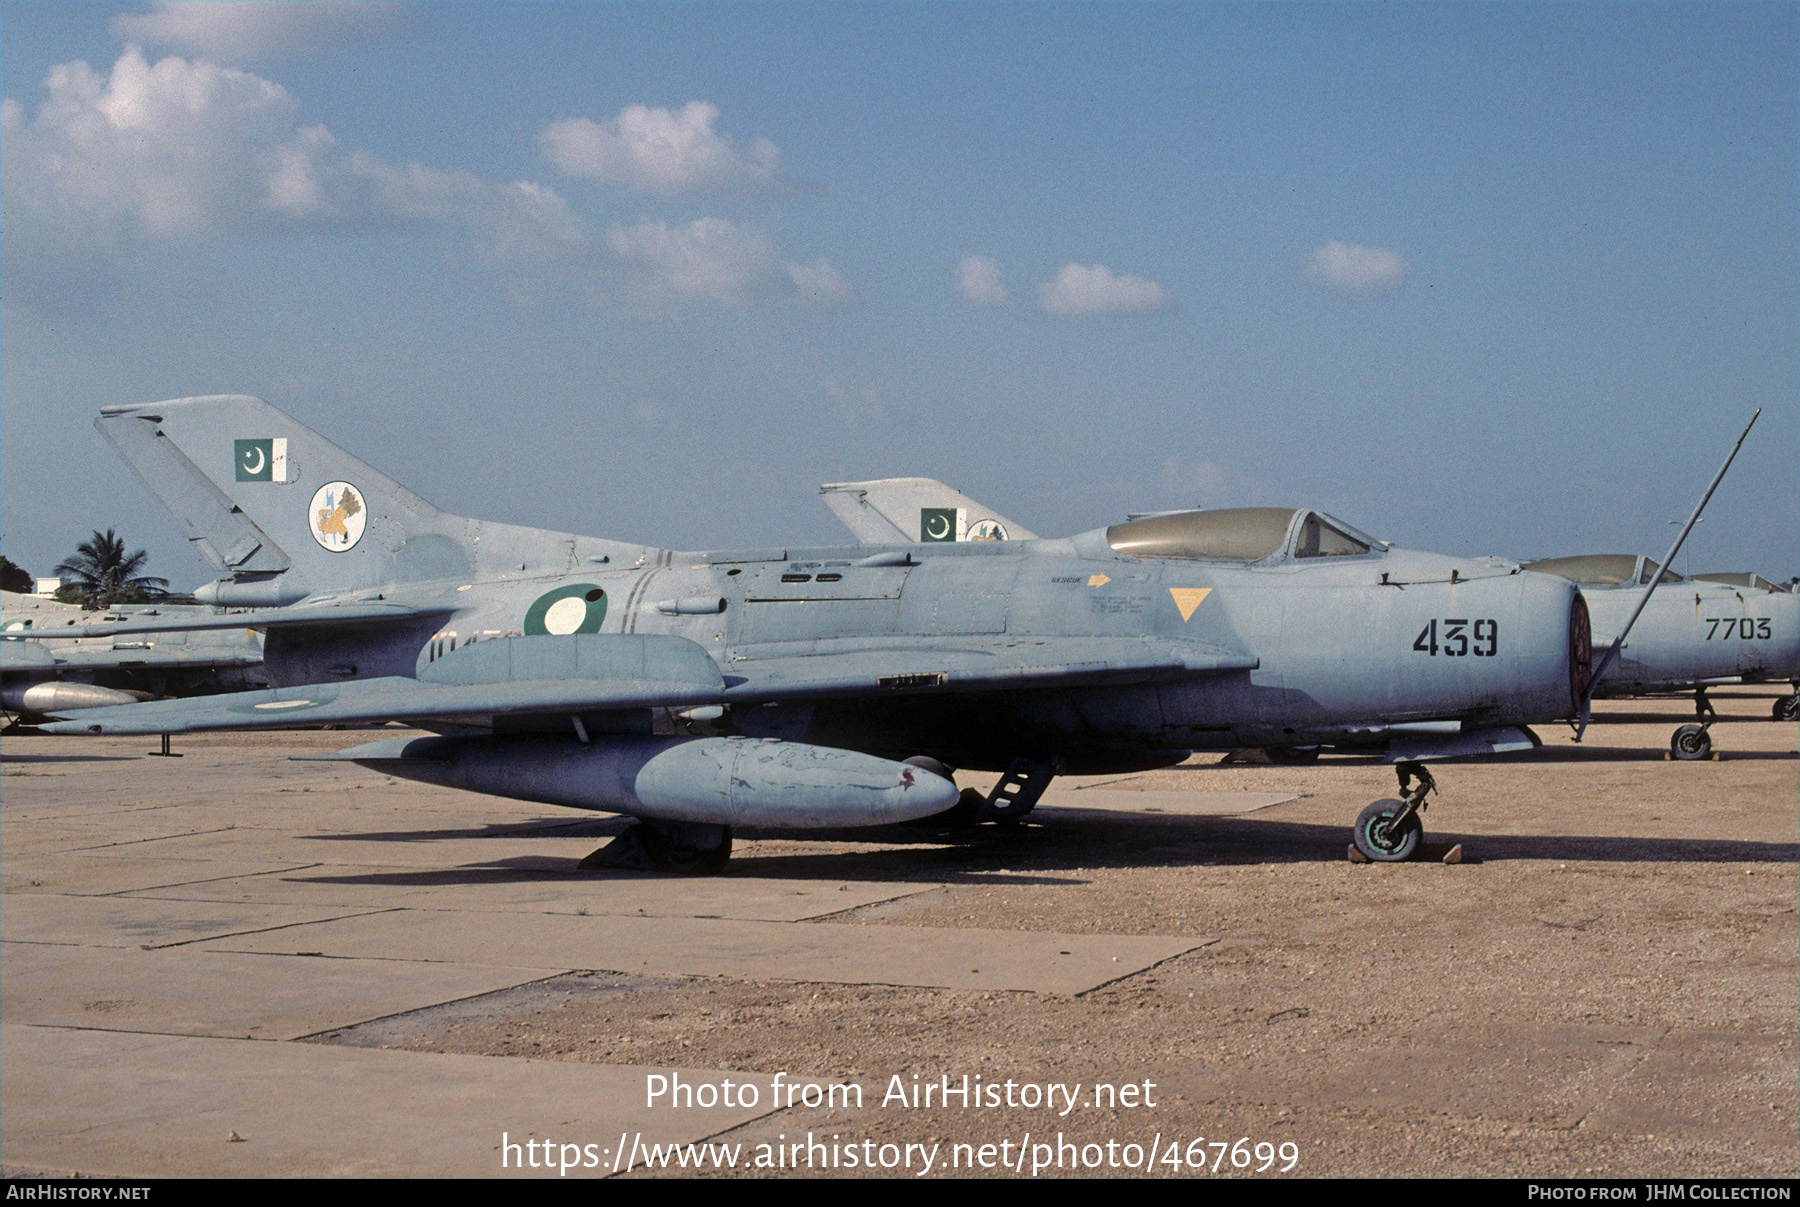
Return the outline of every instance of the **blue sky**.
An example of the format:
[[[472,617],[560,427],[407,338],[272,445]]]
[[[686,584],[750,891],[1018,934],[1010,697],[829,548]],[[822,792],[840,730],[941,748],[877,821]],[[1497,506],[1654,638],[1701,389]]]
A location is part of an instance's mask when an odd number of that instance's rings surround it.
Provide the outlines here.
[[[0,90],[4,96],[0,438],[5,553],[41,575],[94,528],[115,527],[181,587],[210,575],[89,425],[99,406],[221,391],[259,394],[452,512],[684,548],[837,542],[841,533],[815,497],[819,482],[911,474],[937,476],[1047,535],[1100,527],[1135,509],[1287,503],[1317,505],[1396,543],[1460,553],[1660,552],[1753,409],[1764,415],[1693,542],[1693,568],[1800,572],[1796,354],[1800,24],[1793,4],[37,4],[0,1]]]

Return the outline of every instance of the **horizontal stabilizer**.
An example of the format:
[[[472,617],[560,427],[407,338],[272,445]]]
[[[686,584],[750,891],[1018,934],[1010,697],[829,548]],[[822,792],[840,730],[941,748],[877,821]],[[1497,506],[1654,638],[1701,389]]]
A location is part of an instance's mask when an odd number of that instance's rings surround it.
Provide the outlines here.
[[[713,703],[724,694],[724,682],[711,658],[697,643],[671,636],[568,635],[494,640],[465,647],[427,667],[428,678],[389,677],[220,695],[113,709],[92,720],[80,715],[45,727],[49,732],[148,733],[300,728],[349,723],[451,719],[480,725],[495,716],[540,713],[580,713]]]
[[[0,641],[0,669],[8,672],[53,669],[58,665],[57,659],[47,648],[38,642],[10,638]]]
[[[263,661],[261,653],[247,637],[237,643],[201,645],[144,643],[145,647],[120,649],[109,646],[74,646],[47,651],[49,662],[14,662],[11,650],[5,650],[3,668],[8,671],[38,669],[77,670],[83,671],[116,669],[147,670],[203,669],[256,666]]]
[[[494,684],[441,686],[399,676],[301,688],[287,688],[123,706],[93,716],[64,713],[66,719],[41,727],[50,733],[148,734],[230,730],[310,728],[350,723],[444,719],[478,721],[495,716],[540,713],[581,713],[715,702],[721,688],[691,683],[655,681],[536,680]]]

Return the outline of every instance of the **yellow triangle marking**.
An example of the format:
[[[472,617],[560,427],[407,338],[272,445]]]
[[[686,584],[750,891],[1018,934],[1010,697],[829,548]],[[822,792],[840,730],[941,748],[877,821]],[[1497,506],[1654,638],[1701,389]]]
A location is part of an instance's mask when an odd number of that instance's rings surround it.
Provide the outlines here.
[[[1103,574],[1096,574],[1091,576],[1087,581],[1087,585],[1091,587],[1097,587],[1102,586],[1111,581],[1109,577]]]
[[[1211,588],[1168,588],[1185,624],[1194,612],[1210,592]]]

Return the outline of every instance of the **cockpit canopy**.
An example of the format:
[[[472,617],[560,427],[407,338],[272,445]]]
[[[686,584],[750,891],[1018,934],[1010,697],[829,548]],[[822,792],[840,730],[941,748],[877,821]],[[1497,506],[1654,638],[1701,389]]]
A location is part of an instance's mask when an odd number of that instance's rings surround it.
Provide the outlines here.
[[[1753,572],[1740,572],[1736,573],[1707,573],[1693,576],[1696,581],[1711,582],[1769,592],[1788,590],[1787,586],[1775,583]]]
[[[1112,550],[1134,557],[1255,563],[1283,553],[1295,559],[1353,556],[1387,549],[1384,544],[1324,514],[1305,509],[1275,508],[1239,508],[1178,512],[1147,516],[1109,527],[1106,534]]]
[[[1653,559],[1638,555],[1611,554],[1607,555],[1586,555],[1547,559],[1523,564],[1525,569],[1557,576],[1582,585],[1611,586],[1630,584],[1648,585],[1659,564]],[[1664,571],[1659,582],[1667,584],[1682,581],[1682,576],[1672,571]]]

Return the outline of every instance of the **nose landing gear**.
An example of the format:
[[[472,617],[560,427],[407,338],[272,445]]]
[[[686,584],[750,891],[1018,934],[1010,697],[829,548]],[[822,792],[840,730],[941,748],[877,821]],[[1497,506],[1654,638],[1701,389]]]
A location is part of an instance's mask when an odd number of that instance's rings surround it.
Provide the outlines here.
[[[1352,840],[1357,851],[1373,862],[1398,862],[1408,860],[1415,854],[1423,834],[1423,829],[1419,814],[1426,806],[1426,797],[1438,787],[1423,763],[1415,761],[1401,761],[1395,765],[1401,799],[1386,799],[1373,802],[1360,813],[1353,829]]]
[[[1706,759],[1711,752],[1710,736],[1708,731],[1717,718],[1716,710],[1707,697],[1704,686],[1696,688],[1695,695],[1696,715],[1700,722],[1679,727],[1672,735],[1670,746],[1671,754],[1674,759],[1686,761]]]

